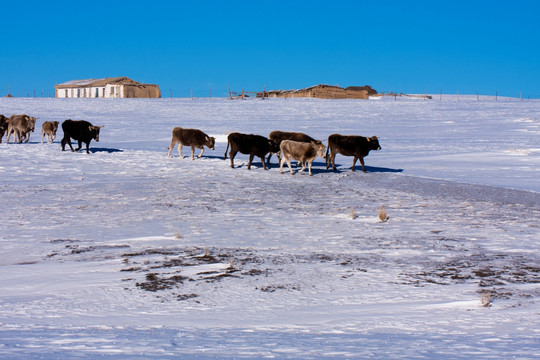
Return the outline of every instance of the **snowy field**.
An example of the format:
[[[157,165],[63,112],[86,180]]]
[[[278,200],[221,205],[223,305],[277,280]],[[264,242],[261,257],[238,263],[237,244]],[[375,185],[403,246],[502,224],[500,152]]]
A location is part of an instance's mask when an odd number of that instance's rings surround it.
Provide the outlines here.
[[[467,97],[436,97],[432,100],[403,99],[355,100],[315,100],[133,99],[0,99],[0,115],[25,114],[40,117],[28,144],[0,144],[0,230],[0,359],[110,358],[131,359],[197,359],[272,358],[310,359],[383,358],[428,359],[508,358],[527,359],[540,358],[540,179],[540,101]],[[315,160],[313,175],[280,173],[274,156],[272,168],[265,172],[257,158],[248,172],[246,155],[237,155],[235,170],[223,159],[227,134],[234,131],[267,135],[272,130],[301,131],[324,141],[332,133],[378,136],[382,148],[365,158],[368,173],[351,172],[352,157],[337,156],[338,172],[326,171],[323,158]],[[61,151],[62,129],[53,145],[38,143],[43,120],[85,119],[102,127],[99,143],[91,142],[91,154]],[[173,126],[196,127],[217,138],[215,151],[207,149],[201,159],[180,158],[175,148],[172,159],[166,157]],[[384,205],[389,220],[380,222],[377,211]]]

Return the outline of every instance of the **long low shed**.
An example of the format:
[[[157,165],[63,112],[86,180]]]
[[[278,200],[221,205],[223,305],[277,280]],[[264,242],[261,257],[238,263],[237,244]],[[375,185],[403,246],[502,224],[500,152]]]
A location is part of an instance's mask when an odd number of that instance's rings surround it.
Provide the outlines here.
[[[294,90],[278,90],[266,91],[262,93],[257,93],[257,97],[291,98],[302,97],[328,99],[368,99],[370,95],[377,94],[377,91],[372,88],[368,85],[364,86],[353,86],[345,88],[332,85],[319,84],[317,85],[306,88]]]
[[[159,86],[154,84],[142,84],[126,77],[108,77],[110,78],[97,79],[73,80],[55,85],[55,97],[58,98],[160,98],[161,94]]]

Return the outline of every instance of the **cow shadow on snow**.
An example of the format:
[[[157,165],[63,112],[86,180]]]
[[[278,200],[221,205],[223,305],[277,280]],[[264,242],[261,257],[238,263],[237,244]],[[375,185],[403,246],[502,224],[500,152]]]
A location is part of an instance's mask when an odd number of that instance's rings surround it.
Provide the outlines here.
[[[366,172],[371,173],[400,173],[404,171],[403,169],[396,169],[381,167],[369,166],[365,165]],[[314,161],[312,164],[312,173],[313,175],[322,173],[333,172],[332,168],[326,169],[326,162]],[[339,173],[344,172],[351,172],[351,167],[336,163],[337,170],[335,172]],[[298,161],[294,160],[291,162],[293,173],[295,174],[299,173],[301,166],[295,166]],[[239,161],[235,164],[235,168],[240,168],[247,167],[247,161]],[[281,164],[274,162],[267,165],[269,169],[275,169],[279,170]],[[252,163],[252,167],[257,168],[263,168],[262,163],[254,160]],[[283,167],[283,172],[289,172],[288,164],[286,162]],[[362,172],[361,165],[357,163],[356,172]],[[308,167],[303,171],[308,175]],[[221,157],[214,157],[220,159],[224,159]]]
[[[403,169],[396,169],[381,167],[369,166],[365,165],[366,172],[371,173],[400,173],[404,171]],[[326,163],[321,161],[314,161],[312,164],[312,172],[314,175],[320,173],[330,172],[334,172],[331,167],[326,170]],[[351,172],[351,166],[344,165],[336,163],[337,173],[346,172]],[[301,169],[301,166],[296,167],[297,160],[291,162],[294,174]],[[357,163],[355,169],[356,167],[356,172],[362,172],[361,164]],[[280,166],[278,162],[277,164],[271,164],[271,167],[279,169]],[[284,172],[289,170],[287,163],[285,163],[283,167]],[[308,172],[307,168],[303,171],[307,173]]]
[[[124,150],[112,148],[91,148],[88,150],[92,153],[97,153],[101,152],[112,153],[123,152]],[[83,150],[82,148],[81,150]]]

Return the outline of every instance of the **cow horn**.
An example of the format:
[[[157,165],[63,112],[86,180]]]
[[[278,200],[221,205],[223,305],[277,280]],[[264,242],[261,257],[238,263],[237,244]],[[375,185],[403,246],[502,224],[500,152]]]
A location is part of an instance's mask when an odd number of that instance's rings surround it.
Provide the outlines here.
[[[369,143],[370,141],[372,140],[368,137],[366,138]]]

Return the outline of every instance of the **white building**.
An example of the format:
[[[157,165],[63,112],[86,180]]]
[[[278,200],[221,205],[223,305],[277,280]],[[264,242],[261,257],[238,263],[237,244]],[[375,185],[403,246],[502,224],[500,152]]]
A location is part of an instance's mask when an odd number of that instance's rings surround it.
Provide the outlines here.
[[[113,78],[74,80],[55,85],[55,97],[58,98],[157,98],[161,97],[160,91],[158,85],[150,84],[142,84],[130,79],[126,77],[113,77]]]

